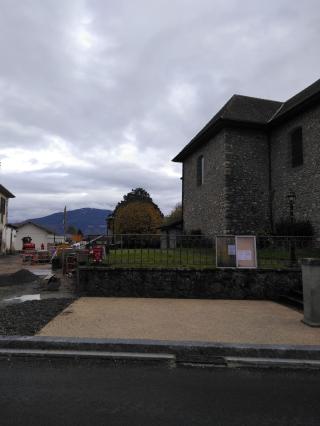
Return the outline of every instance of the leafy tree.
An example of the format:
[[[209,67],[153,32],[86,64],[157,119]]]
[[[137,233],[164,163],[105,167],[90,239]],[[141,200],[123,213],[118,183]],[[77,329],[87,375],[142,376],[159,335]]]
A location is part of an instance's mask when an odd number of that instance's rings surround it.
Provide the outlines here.
[[[117,206],[114,212],[114,229],[116,234],[127,234],[131,233],[136,234],[148,234],[159,233],[159,228],[161,225],[163,220],[163,216],[159,208],[152,200],[149,194],[142,188],[133,189],[133,190],[124,196],[122,201]]]
[[[165,225],[169,225],[172,223],[182,220],[182,205],[181,203],[177,203],[170,213],[164,218],[164,223]]]
[[[144,200],[148,200],[152,202],[152,198],[151,198],[149,193],[142,188],[135,188],[137,189],[132,189],[132,191],[125,195],[124,194],[123,201],[125,202],[140,201]]]
[[[74,226],[73,225],[69,225],[66,232],[68,233],[66,234],[70,234],[73,235],[77,234],[77,228]]]

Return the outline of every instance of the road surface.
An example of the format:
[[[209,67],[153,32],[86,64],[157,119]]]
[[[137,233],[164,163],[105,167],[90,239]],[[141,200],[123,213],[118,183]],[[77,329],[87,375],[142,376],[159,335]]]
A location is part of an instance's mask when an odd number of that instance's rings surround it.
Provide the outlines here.
[[[204,425],[225,426],[232,425],[255,426],[270,425],[307,426],[320,424],[320,372],[300,370],[252,370],[217,368],[212,369],[190,368],[181,367],[172,369],[161,366],[116,365],[67,361],[15,361],[11,363],[1,360],[0,365],[0,426],[38,425],[53,426],[70,425],[108,425],[135,426],[148,425],[153,426],[160,425],[173,426]]]

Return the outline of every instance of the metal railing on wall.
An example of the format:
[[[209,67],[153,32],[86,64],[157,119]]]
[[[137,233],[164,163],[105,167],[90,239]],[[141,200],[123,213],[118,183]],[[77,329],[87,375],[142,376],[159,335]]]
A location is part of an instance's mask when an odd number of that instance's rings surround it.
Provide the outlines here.
[[[155,234],[123,234],[121,235],[108,236],[106,242],[107,249],[106,256],[106,262],[111,265],[160,267],[167,266],[190,266],[215,267],[215,240],[201,235],[176,235],[172,236]]]
[[[317,239],[309,236],[257,236],[257,244],[258,266],[261,268],[270,268],[274,269],[281,268],[295,268],[300,267],[299,259],[310,257],[320,257],[320,244]]]
[[[216,266],[216,255],[215,238],[201,235],[128,234],[119,234],[111,236],[105,236],[104,241],[106,248],[106,257],[103,262],[111,266],[136,267],[192,267],[211,268]],[[299,259],[307,257],[320,257],[320,242],[311,237],[298,236],[293,237],[283,236],[257,236],[257,255],[259,268],[280,269],[295,268],[299,267]]]

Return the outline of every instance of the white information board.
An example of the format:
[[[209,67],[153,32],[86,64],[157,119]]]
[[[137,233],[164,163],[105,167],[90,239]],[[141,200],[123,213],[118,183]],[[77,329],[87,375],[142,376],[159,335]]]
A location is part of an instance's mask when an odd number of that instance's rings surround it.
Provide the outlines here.
[[[255,236],[216,236],[216,264],[217,268],[257,268],[256,240]]]

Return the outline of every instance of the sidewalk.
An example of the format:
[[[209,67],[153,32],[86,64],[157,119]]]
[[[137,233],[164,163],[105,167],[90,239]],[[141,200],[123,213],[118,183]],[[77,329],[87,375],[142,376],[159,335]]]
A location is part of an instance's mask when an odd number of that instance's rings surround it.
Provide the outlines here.
[[[286,345],[320,345],[320,328],[310,328],[301,322],[302,314],[294,310],[273,302],[261,301],[205,300],[114,298],[88,298],[84,297],[76,301],[41,330],[39,336],[119,339],[142,339],[182,341],[197,341],[222,343]]]

